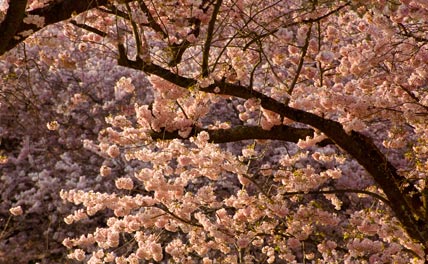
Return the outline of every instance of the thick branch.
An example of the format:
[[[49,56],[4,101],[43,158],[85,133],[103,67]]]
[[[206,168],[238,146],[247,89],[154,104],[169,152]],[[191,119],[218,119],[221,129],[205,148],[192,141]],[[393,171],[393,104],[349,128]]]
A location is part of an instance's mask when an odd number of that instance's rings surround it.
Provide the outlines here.
[[[423,207],[418,190],[413,185],[409,184],[405,188],[405,178],[399,175],[396,168],[392,165],[371,140],[370,138],[358,132],[353,131],[348,134],[340,123],[332,120],[326,119],[312,113],[290,107],[261,93],[240,85],[227,83],[223,81],[215,81],[213,84],[205,88],[200,88],[201,91],[211,93],[240,97],[246,99],[255,98],[259,99],[262,107],[268,110],[275,112],[292,120],[301,123],[309,125],[319,130],[332,140],[335,144],[343,149],[359,162],[372,176],[377,183],[382,189],[390,202],[391,208],[410,236],[414,239],[423,242],[428,240],[428,231],[426,228],[421,211]],[[187,89],[198,82],[193,79],[181,76],[154,64],[145,64],[141,61],[131,61],[126,58],[126,54],[122,53],[118,61],[121,65],[144,71],[150,74],[154,74],[179,86]]]
[[[225,143],[252,139],[271,140],[278,140],[297,143],[300,139],[303,140],[307,137],[314,137],[314,130],[306,128],[296,128],[284,125],[280,126],[274,126],[270,131],[264,130],[260,127],[252,126],[239,126],[228,129],[220,129],[216,130],[195,128],[192,128],[191,135],[195,135],[202,131],[207,131],[210,137],[210,142],[219,143]],[[178,131],[170,132],[162,131],[160,132],[154,132],[150,134],[153,139],[185,139],[178,134]],[[329,144],[333,144],[332,140],[326,139],[318,143],[318,146],[325,146]]]
[[[30,30],[34,33],[46,26],[69,19],[74,15],[79,14],[93,8],[108,4],[109,0],[71,0],[55,1],[41,8],[34,9],[26,13],[23,18],[29,15],[36,15],[44,17],[44,25],[40,27],[34,24],[26,24],[21,22],[20,18],[20,13],[16,11],[12,11],[13,8],[18,8],[22,9],[22,4],[27,1],[21,0],[12,0],[8,11],[13,17],[13,21],[11,20],[7,23],[7,16],[0,26],[0,31],[2,35],[0,39],[0,55],[12,49],[27,38],[28,36],[22,36],[21,34],[26,31]],[[3,28],[7,24],[13,28],[5,32]],[[125,2],[130,2],[130,0],[126,0]],[[3,33],[7,32],[7,34]]]
[[[129,60],[127,56],[125,47],[121,43],[118,47],[119,54],[118,63],[121,66],[127,67],[142,71],[148,74],[153,74],[171,82],[179,86],[188,88],[197,84],[197,81],[193,79],[185,77],[175,74],[168,70],[155,64],[147,63],[138,58],[136,61]]]
[[[0,31],[2,35],[0,42],[0,54],[3,54],[5,49],[6,49],[7,45],[13,38],[17,32],[18,28],[16,26],[22,24],[23,18],[24,18],[25,10],[27,4],[27,0],[11,0],[4,21],[0,25]]]

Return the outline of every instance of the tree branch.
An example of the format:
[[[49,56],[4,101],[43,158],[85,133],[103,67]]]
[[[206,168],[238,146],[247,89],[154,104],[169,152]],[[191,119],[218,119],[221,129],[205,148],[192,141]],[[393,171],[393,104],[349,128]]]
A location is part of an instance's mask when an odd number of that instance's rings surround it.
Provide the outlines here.
[[[283,193],[284,196],[295,195],[319,194],[331,194],[342,193],[340,194],[348,193],[365,194],[373,197],[381,201],[385,204],[389,206],[390,206],[390,202],[387,199],[380,195],[376,193],[364,190],[346,189],[337,189],[335,190],[321,190],[309,191],[305,191],[287,192]]]
[[[304,61],[304,59],[306,55],[309,44],[311,33],[312,27],[312,23],[310,23],[304,45],[302,48],[302,50],[298,65],[296,71],[296,72],[291,84],[290,85],[288,90],[288,94],[291,96],[293,92],[295,86],[297,82],[300,75],[300,73],[302,69]],[[289,98],[287,99],[287,103],[288,105]]]
[[[141,56],[143,52],[142,51],[143,49],[140,36],[138,27],[134,20],[133,20],[131,7],[130,7],[128,3],[126,3],[125,6],[128,13],[128,18],[131,24],[133,31],[135,41],[136,45],[137,53],[137,57]]]
[[[195,135],[202,131],[207,131],[210,137],[210,142],[217,143],[222,143],[233,142],[252,139],[269,140],[279,140],[296,143],[300,140],[304,140],[307,137],[314,137],[314,130],[307,128],[296,128],[284,125],[279,126],[275,126],[270,130],[268,131],[256,126],[238,126],[228,129],[217,129],[219,130],[207,129],[193,128],[190,134]],[[161,139],[165,140],[174,139],[185,139],[178,134],[178,131],[168,132],[163,130],[159,132],[153,132],[149,135],[154,139]],[[328,139],[324,139],[316,145],[321,146],[325,146],[334,143]]]
[[[24,18],[25,10],[27,4],[27,0],[11,0],[5,18],[0,25],[0,31],[2,35],[0,42],[0,55],[3,54],[7,47],[7,45],[14,37],[16,35],[18,30],[17,25],[21,25]]]
[[[209,73],[208,65],[209,55],[212,40],[214,29],[215,23],[217,19],[217,16],[221,6],[222,2],[222,0],[217,0],[217,1],[214,7],[208,27],[207,32],[206,40],[204,44],[203,52],[202,65],[202,75],[203,77],[207,77]]]
[[[165,205],[161,204],[158,204],[152,207],[157,208],[163,211],[168,214],[175,219],[187,224],[190,225],[197,227],[203,227],[201,224],[197,223],[196,219],[188,220],[182,218],[178,216],[169,210]],[[192,221],[193,220],[195,221]]]
[[[106,37],[107,35],[108,34],[98,29],[85,24],[79,23],[78,23],[74,20],[72,20],[69,22],[77,27],[81,28],[88,31],[96,34],[102,37]]]
[[[174,67],[180,63],[182,59],[182,57],[185,51],[190,47],[191,43],[186,39],[184,39],[181,43],[177,44],[177,43],[170,45],[170,47],[172,54],[171,59],[168,64],[168,66],[173,67]],[[200,28],[201,22],[199,19],[194,18],[192,23],[194,24],[194,27],[188,35],[192,34],[196,37],[198,37],[200,32]]]
[[[144,2],[145,1],[139,1],[140,5],[140,8],[147,17],[149,24],[150,27],[158,33],[162,35],[163,39],[164,38],[168,37],[168,35],[162,28],[155,20],[149,10],[147,6]]]
[[[79,14],[91,9],[108,4],[109,0],[71,0],[55,1],[43,7],[31,10],[24,14],[25,8],[21,6],[27,1],[21,0],[11,0],[8,12],[12,18],[8,19],[7,16],[0,26],[0,32],[2,32],[2,36],[0,39],[0,55],[12,49],[25,40],[30,35],[22,35],[23,32],[31,30],[32,34],[49,25],[69,19],[74,15]],[[30,24],[22,23],[22,20],[30,15],[36,15],[44,17],[44,25],[40,27],[34,24]],[[24,8],[21,15],[17,10],[22,10]],[[131,0],[125,0],[125,2],[131,2]],[[23,15],[23,19],[19,18]]]

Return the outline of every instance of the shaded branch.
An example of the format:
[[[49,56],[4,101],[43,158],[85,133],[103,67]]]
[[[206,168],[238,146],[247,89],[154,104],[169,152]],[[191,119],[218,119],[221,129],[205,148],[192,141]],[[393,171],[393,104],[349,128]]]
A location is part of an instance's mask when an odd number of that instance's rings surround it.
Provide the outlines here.
[[[258,35],[252,39],[243,47],[243,51],[245,51],[253,44],[257,42],[261,42],[264,38],[269,36],[272,35],[278,31],[278,29],[274,29],[266,33]]]
[[[288,90],[288,94],[291,96],[295,86],[297,82],[300,75],[300,73],[302,69],[304,61],[304,59],[306,55],[309,44],[311,33],[312,28],[312,24],[310,24],[309,27],[305,41],[304,45],[302,48],[302,50],[298,65],[295,75],[290,86]],[[287,104],[289,100],[290,99],[287,99]]]
[[[10,6],[8,10],[13,16],[13,23],[10,19],[7,23],[7,16],[0,26],[0,32],[2,32],[2,36],[0,39],[0,55],[1,55],[17,46],[20,43],[24,41],[27,37],[45,27],[52,24],[69,19],[73,16],[94,8],[108,4],[109,0],[69,0],[55,1],[43,7],[32,10],[24,14],[24,19],[30,15],[37,15],[44,18],[44,25],[40,27],[34,24],[29,24],[23,23],[19,19],[20,15],[18,11],[9,11],[19,7],[22,9],[22,4],[27,1],[21,0],[14,0],[10,2]],[[2,27],[6,28],[6,23],[10,27],[14,27],[5,32]],[[31,30],[31,34],[22,36],[22,33]],[[131,2],[131,0],[124,0],[124,2]],[[12,31],[14,33],[10,35]],[[3,33],[7,32],[7,34]]]
[[[146,63],[138,58],[134,61],[128,59],[124,45],[119,43],[118,48],[119,56],[118,61],[118,65],[126,67],[131,68],[142,71],[148,74],[153,74],[164,79],[169,81],[179,86],[188,88],[197,84],[197,81],[193,79],[181,76],[170,71],[162,67],[152,63]]]
[[[424,105],[421,102],[420,104],[420,99],[411,91],[403,86],[404,85],[399,85],[406,93],[407,94],[416,102],[416,104],[424,108],[424,109],[428,111],[428,106]]]
[[[302,24],[306,24],[310,23],[310,24],[321,21],[322,19],[326,18],[331,15],[338,12],[342,9],[350,5],[351,5],[351,1],[347,2],[345,4],[338,7],[323,15],[316,18],[303,19],[303,20],[290,23],[285,26],[285,27],[289,27]]]
[[[12,41],[14,37],[17,33],[23,33],[21,32],[17,32],[18,30],[17,26],[22,24],[24,18],[25,10],[27,4],[27,0],[11,0],[5,18],[0,25],[0,31],[2,35],[0,42],[0,55],[4,53],[7,49],[8,43]]]
[[[316,194],[333,194],[342,193],[340,194],[348,193],[365,194],[373,197],[381,201],[385,204],[389,206],[390,206],[390,202],[387,199],[380,195],[376,193],[364,190],[346,189],[337,189],[335,190],[321,190],[309,191],[305,191],[287,192],[283,193],[284,196],[295,195]]]
[[[99,7],[96,9],[105,13],[114,15],[117,17],[123,18],[123,19],[127,20],[129,19],[129,15],[125,12],[121,11],[122,10],[117,9],[117,7],[111,4],[107,4],[105,8],[101,7]]]
[[[331,11],[321,16],[316,18],[312,18],[303,20],[303,22],[308,23],[312,23],[320,21],[325,18],[326,18],[331,15],[350,5],[351,3],[351,1],[350,1],[348,2],[347,2],[343,5],[342,5]]]
[[[96,34],[102,37],[106,37],[107,35],[108,34],[98,29],[85,24],[79,23],[78,24],[75,20],[71,20],[70,23],[78,27],[88,31]]]
[[[180,63],[182,59],[182,57],[184,53],[190,45],[190,42],[187,40],[183,40],[182,43],[179,44],[175,43],[174,44],[170,46],[170,49],[172,54],[171,59],[168,64],[168,66],[173,67],[174,67]]]
[[[158,33],[162,35],[163,38],[167,38],[168,36],[167,34],[162,28],[155,20],[149,10],[147,6],[144,2],[145,1],[139,1],[140,7],[140,8],[146,16],[149,23],[149,26]]]
[[[190,225],[197,227],[203,227],[201,224],[197,223],[197,221],[195,218],[194,221],[184,219],[178,216],[172,212],[163,204],[158,204],[152,207],[157,208],[163,211],[171,216],[177,220]]]
[[[140,35],[138,31],[138,27],[132,17],[132,12],[131,8],[127,2],[125,5],[125,6],[128,13],[128,17],[132,27],[135,41],[136,45],[137,52],[137,56],[138,58],[141,54],[142,56],[142,45]]]
[[[174,67],[180,63],[182,59],[182,57],[185,51],[190,47],[191,43],[186,39],[184,39],[181,43],[177,44],[178,43],[175,43],[169,46],[171,50],[172,54],[171,59],[168,64],[168,66],[173,67]],[[194,18],[192,23],[194,24],[194,28],[188,35],[192,34],[196,37],[198,37],[200,33],[200,29],[201,21],[198,19]]]
[[[256,126],[238,126],[228,129],[220,129],[216,130],[208,129],[193,128],[190,134],[195,135],[202,131],[207,131],[210,137],[210,142],[217,143],[223,143],[254,139],[267,140],[278,140],[296,143],[300,140],[304,140],[308,137],[314,137],[314,130],[307,128],[296,128],[284,125],[279,126],[275,126],[270,130],[264,130],[260,127]],[[153,132],[149,135],[154,139],[162,139],[166,140],[175,139],[185,139],[178,134],[178,131],[168,132],[163,130],[159,132]],[[334,143],[328,139],[324,139],[316,145],[321,146],[325,146]]]
[[[217,0],[209,22],[206,39],[204,44],[202,62],[202,75],[203,77],[207,77],[209,73],[208,66],[209,54],[213,35],[216,19],[217,21],[217,16],[219,12],[221,4],[222,4],[222,0]]]
[[[428,39],[420,36],[414,35],[416,34],[408,30],[407,29],[402,23],[398,23],[398,27],[400,28],[400,34],[406,37],[411,38],[412,38],[418,42],[428,43]],[[390,19],[388,16],[387,17]]]
[[[169,46],[171,50],[172,54],[171,60],[169,61],[168,66],[173,67],[174,67],[180,63],[182,59],[182,57],[184,53],[191,45],[191,43],[186,39],[185,39],[180,43],[173,43],[175,44]],[[189,19],[189,23],[193,24],[192,28],[194,28],[187,34],[189,35],[193,34],[196,38],[200,35],[201,20],[195,17]],[[202,1],[198,8],[202,10],[205,14],[208,11],[209,7],[212,3],[206,0],[205,0],[203,1]],[[207,7],[204,5],[208,3]]]

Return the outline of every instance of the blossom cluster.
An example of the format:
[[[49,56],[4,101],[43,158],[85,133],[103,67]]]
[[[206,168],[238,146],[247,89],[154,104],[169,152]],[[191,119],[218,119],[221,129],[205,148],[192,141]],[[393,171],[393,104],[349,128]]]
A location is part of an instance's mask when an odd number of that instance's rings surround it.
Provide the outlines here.
[[[34,30],[17,31],[10,44],[24,36],[33,36],[2,57],[0,64],[0,179],[0,253],[0,262],[59,262],[114,263],[164,262],[189,263],[425,263],[426,243],[404,217],[425,224],[428,159],[428,75],[425,69],[428,58],[427,3],[417,0],[387,1],[254,1],[153,0],[149,1],[110,1],[107,5],[71,15],[71,23],[59,23],[34,34]],[[55,1],[28,1],[23,26],[40,28],[50,21],[47,16],[30,14]],[[268,135],[278,127],[301,131],[283,140],[260,140],[252,131],[259,128]],[[392,200],[390,185],[408,209],[403,217]],[[0,21],[4,21],[6,12],[15,1],[2,1],[0,5]],[[373,164],[373,160],[381,160],[383,164]]]

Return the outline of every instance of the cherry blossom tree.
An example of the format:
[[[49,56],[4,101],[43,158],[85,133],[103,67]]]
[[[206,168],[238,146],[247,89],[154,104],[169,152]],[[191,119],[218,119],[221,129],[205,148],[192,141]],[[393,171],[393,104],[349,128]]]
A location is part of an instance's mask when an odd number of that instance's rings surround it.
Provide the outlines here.
[[[12,1],[2,1],[0,32],[5,32],[0,44],[4,72],[1,105],[9,119],[2,116],[1,133],[3,152],[2,176],[5,205],[1,213],[10,215],[1,235],[3,250],[30,231],[10,228],[33,219],[32,214],[54,218],[53,223],[66,222],[53,231],[66,248],[54,248],[71,259],[93,263],[147,263],[151,262],[194,263],[426,263],[428,250],[427,132],[428,98],[426,64],[428,60],[427,35],[428,3],[419,0],[386,1],[171,0],[131,1]],[[48,191],[57,193],[48,199],[51,210],[43,201]],[[13,181],[23,184],[12,192]],[[25,122],[20,128],[13,120]],[[35,179],[28,183],[27,174]]]

